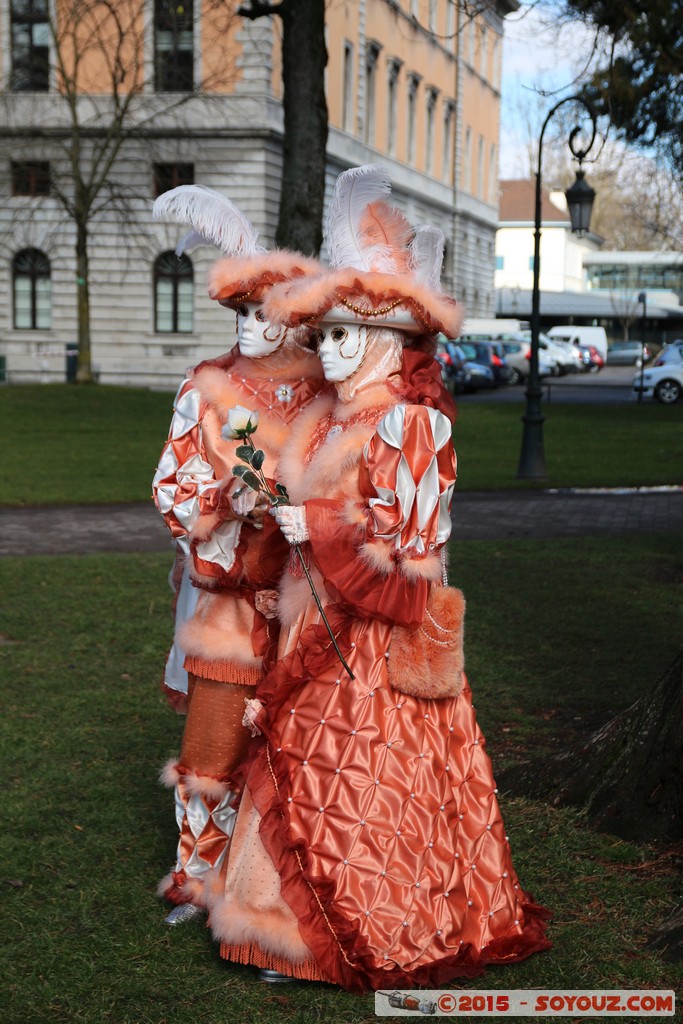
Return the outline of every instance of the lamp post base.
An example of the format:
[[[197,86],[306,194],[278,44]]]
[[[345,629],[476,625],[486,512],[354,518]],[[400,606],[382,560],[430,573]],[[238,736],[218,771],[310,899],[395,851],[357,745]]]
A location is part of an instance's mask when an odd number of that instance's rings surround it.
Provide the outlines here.
[[[517,474],[517,479],[547,479],[544,448],[543,433],[544,416],[532,413],[522,416],[524,425],[522,445]]]

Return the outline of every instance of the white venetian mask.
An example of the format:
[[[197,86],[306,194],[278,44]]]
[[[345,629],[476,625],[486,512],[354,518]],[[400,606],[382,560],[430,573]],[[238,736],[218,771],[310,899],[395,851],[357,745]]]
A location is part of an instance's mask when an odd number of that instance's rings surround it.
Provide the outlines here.
[[[336,382],[344,381],[358,370],[364,360],[367,349],[367,328],[365,324],[350,322],[344,323],[322,323],[319,328],[321,336],[318,351],[323,370],[324,377],[329,381]]]
[[[259,305],[255,303],[241,303],[237,309],[237,334],[240,353],[246,357],[258,359],[268,356],[278,349],[283,342],[286,332],[285,327],[274,328],[264,318]]]

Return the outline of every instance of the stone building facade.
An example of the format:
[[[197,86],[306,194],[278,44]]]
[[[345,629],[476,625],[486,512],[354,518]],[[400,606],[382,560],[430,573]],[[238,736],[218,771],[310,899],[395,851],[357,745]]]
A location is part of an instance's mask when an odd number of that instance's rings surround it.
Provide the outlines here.
[[[177,226],[152,223],[151,210],[155,193],[187,180],[227,193],[260,230],[263,244],[273,245],[279,199],[282,131],[279,19],[266,17],[251,23],[235,16],[231,0],[221,8],[207,0],[177,6],[169,0],[119,0],[130,11],[128,41],[114,67],[109,41],[97,46],[98,26],[83,29],[83,60],[75,72],[72,92],[59,77],[59,4],[88,4],[91,0],[0,0],[0,351],[11,379],[63,380],[66,347],[76,342],[77,300],[76,228],[63,208],[73,197],[73,160],[91,161],[116,108],[129,101],[122,139],[88,228],[92,363],[102,382],[173,386],[187,366],[225,351],[234,341],[230,313],[207,299],[205,281],[215,251],[200,247],[179,265],[171,255],[182,231]],[[479,9],[450,0],[347,0],[328,4],[328,192],[340,170],[357,163],[380,162],[390,170],[394,199],[414,224],[439,223],[447,238],[444,284],[474,316],[493,315],[498,189],[497,174],[503,17],[518,6],[516,0],[493,0]]]

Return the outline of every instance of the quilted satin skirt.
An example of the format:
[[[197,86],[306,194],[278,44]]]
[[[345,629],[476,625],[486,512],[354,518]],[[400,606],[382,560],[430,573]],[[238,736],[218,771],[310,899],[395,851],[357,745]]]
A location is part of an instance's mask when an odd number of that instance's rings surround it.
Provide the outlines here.
[[[226,959],[273,967],[295,976],[330,980],[352,991],[391,986],[437,986],[459,976],[476,976],[489,963],[510,963],[551,946],[544,936],[548,912],[523,891],[515,871],[483,736],[477,724],[468,685],[458,698],[431,701],[401,694],[388,684],[386,661],[391,628],[376,621],[350,620],[339,636],[356,679],[351,680],[336,659],[314,610],[310,609],[289,633],[271,684],[262,738],[253,745],[246,769],[247,790],[211,916]],[[263,870],[250,881],[245,875],[258,862]]]

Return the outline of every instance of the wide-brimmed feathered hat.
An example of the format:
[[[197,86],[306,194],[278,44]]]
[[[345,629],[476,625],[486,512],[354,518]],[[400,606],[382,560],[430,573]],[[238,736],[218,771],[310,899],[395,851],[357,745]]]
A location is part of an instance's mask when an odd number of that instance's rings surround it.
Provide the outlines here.
[[[274,288],[265,300],[263,312],[269,321],[283,323],[291,327],[306,323],[338,321],[360,322],[370,326],[395,328],[412,334],[433,334],[441,332],[452,338],[458,335],[462,320],[461,307],[440,288],[440,277],[445,239],[440,229],[426,226],[414,231],[403,213],[387,204],[385,197],[391,192],[387,171],[375,165],[366,165],[345,171],[338,178],[327,215],[326,232],[330,269],[321,275]]]
[[[184,236],[176,249],[177,256],[201,244],[214,246],[226,255],[212,266],[209,274],[208,291],[211,298],[232,309],[246,302],[261,303],[273,285],[321,274],[322,267],[318,261],[287,250],[267,250],[258,244],[258,232],[232,201],[221,193],[201,185],[184,185],[164,193],[154,202],[153,215],[155,219],[171,219],[192,227],[192,231]]]

